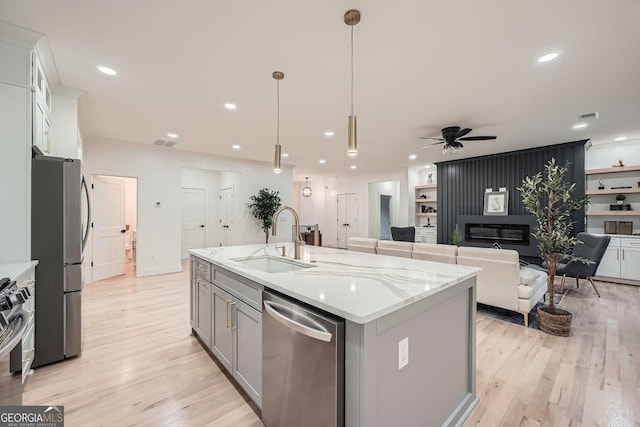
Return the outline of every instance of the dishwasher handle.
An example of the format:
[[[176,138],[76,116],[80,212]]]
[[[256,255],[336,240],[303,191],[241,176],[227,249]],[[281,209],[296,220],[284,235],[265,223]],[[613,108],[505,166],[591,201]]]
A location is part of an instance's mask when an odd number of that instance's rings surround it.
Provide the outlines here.
[[[267,312],[277,321],[295,331],[312,338],[326,342],[330,342],[332,338],[332,334],[323,330],[315,329],[301,324],[283,315],[276,309],[277,305],[269,301],[264,301],[264,305]],[[297,314],[303,317],[305,316],[300,313]],[[312,322],[314,320],[308,319]]]

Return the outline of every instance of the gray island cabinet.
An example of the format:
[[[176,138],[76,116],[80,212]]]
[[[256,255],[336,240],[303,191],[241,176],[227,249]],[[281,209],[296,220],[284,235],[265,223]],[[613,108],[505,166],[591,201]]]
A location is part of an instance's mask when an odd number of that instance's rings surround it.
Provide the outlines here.
[[[475,392],[475,331],[476,301],[475,288],[477,268],[310,246],[302,248],[301,260],[292,262],[293,244],[287,244],[287,261],[296,263],[300,268],[280,268],[282,257],[274,244],[191,249],[191,326],[204,344],[255,402],[261,408],[262,380],[262,290],[274,290],[295,300],[345,319],[344,366],[344,425],[348,427],[433,426],[462,424],[477,403]]]

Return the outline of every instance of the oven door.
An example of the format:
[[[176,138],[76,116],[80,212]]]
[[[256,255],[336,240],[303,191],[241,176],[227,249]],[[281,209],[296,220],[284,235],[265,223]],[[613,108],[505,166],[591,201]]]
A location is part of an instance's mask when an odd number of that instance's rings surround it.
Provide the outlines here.
[[[22,405],[22,376],[18,373],[10,373],[10,354],[13,349],[21,346],[21,341],[26,331],[28,324],[28,314],[24,311],[20,311],[13,319],[3,332],[0,341],[0,406],[15,405]]]

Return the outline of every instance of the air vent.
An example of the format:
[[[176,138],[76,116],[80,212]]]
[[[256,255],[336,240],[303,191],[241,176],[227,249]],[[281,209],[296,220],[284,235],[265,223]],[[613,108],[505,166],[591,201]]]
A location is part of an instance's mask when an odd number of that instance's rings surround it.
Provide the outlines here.
[[[152,144],[155,145],[160,146],[171,147],[175,146],[176,142],[177,141],[170,141],[158,139]]]
[[[594,120],[599,118],[599,113],[597,112],[592,112],[594,113],[589,113],[578,115],[578,119],[581,120]]]

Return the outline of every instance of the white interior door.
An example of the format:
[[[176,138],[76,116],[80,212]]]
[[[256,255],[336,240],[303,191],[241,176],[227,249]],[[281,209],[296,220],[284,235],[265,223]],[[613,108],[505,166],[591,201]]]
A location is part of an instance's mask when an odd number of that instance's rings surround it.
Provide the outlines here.
[[[337,197],[337,207],[338,211],[337,216],[337,247],[340,248],[346,249],[348,239],[357,229],[357,200],[356,195],[352,193],[340,194]]]
[[[100,280],[125,273],[125,196],[126,189],[124,178],[104,176],[93,176],[93,262],[94,266],[93,273],[93,280]]]
[[[182,259],[187,259],[189,256],[188,249],[201,248],[206,247],[206,207],[205,209],[206,198],[205,189],[182,188],[181,195],[181,220],[182,224],[181,243],[181,249]]]
[[[220,224],[222,232],[221,235],[221,246],[227,246],[229,243],[229,231],[233,224],[233,187],[228,187],[220,190],[219,198],[220,202],[219,206],[220,212]]]

